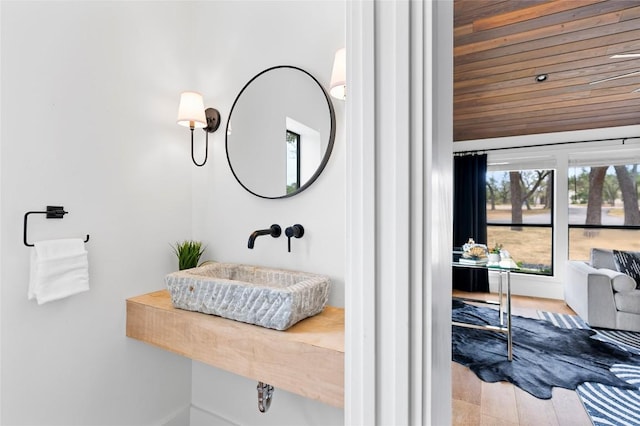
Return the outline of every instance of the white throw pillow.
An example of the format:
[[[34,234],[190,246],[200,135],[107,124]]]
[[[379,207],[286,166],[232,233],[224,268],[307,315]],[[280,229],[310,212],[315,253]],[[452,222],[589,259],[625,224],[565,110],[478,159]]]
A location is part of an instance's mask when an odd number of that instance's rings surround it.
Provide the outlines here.
[[[599,274],[607,275],[611,279],[613,288],[617,292],[628,292],[636,289],[636,283],[634,279],[628,275],[620,272],[605,268],[602,268],[597,270]]]

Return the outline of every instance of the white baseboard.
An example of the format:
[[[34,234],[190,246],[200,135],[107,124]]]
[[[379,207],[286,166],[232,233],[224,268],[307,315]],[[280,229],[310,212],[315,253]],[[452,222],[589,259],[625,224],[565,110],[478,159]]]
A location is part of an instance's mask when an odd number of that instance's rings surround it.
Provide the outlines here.
[[[208,426],[212,425],[221,426],[239,426],[239,425],[215,413],[203,408],[191,404],[180,409],[158,423],[159,426]]]
[[[190,426],[190,405],[187,405],[182,408],[178,410],[160,422],[159,423],[160,426]]]
[[[190,421],[189,426],[208,426],[212,425],[221,426],[239,426],[239,425],[208,410],[197,406],[192,404],[190,408]]]

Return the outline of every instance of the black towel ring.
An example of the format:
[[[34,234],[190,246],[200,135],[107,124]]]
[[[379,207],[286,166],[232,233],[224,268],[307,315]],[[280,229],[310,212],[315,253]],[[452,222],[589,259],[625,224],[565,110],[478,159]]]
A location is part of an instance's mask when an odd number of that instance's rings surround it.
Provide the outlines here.
[[[64,206],[47,206],[45,211],[30,211],[24,214],[23,239],[25,246],[33,247],[35,245],[28,243],[27,238],[27,226],[28,216],[31,214],[46,214],[46,219],[62,219],[68,212],[64,210]],[[86,235],[85,243],[89,241],[89,234]]]

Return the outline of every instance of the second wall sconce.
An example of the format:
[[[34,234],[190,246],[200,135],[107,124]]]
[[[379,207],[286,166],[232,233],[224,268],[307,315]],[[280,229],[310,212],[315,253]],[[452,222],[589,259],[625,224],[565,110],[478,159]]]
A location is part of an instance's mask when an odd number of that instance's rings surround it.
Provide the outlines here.
[[[195,92],[188,91],[181,94],[178,113],[177,124],[190,128],[191,134],[191,154],[193,163],[197,166],[202,166],[206,163],[208,155],[208,134],[216,131],[220,124],[220,116],[219,111],[213,108],[207,108],[205,111],[202,94]],[[197,163],[194,157],[194,137],[193,133],[195,128],[202,128],[205,132],[206,136],[205,147],[205,157],[202,163]]]
[[[346,99],[346,48],[341,48],[336,52],[333,65],[330,83],[330,91],[331,96],[342,101]]]

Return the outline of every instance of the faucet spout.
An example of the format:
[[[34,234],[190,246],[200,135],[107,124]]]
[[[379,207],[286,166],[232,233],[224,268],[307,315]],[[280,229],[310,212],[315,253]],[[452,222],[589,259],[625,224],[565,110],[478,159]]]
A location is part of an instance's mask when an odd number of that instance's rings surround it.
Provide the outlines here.
[[[254,249],[255,239],[258,237],[264,235],[270,235],[274,238],[278,238],[282,233],[280,225],[274,224],[268,229],[256,230],[250,236],[248,242],[248,249]]]

